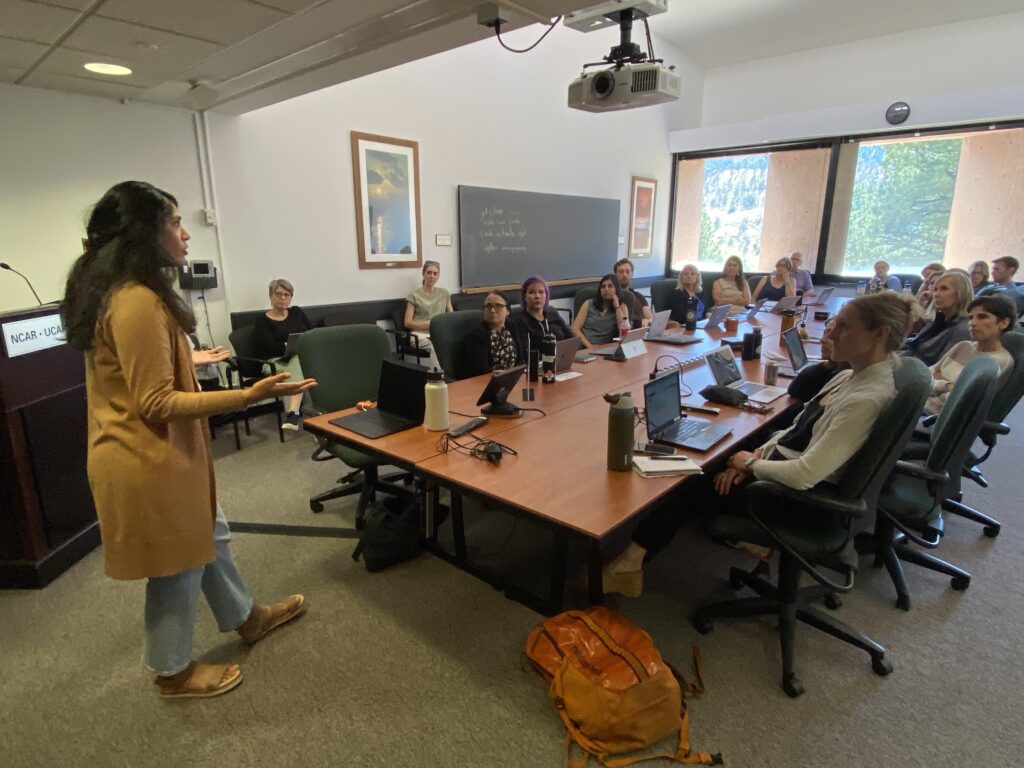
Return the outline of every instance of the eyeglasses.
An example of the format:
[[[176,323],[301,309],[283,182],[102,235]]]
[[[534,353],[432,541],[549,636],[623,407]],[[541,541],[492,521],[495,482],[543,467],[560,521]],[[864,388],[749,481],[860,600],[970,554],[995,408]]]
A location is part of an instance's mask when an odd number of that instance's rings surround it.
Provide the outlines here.
[[[289,298],[293,295],[291,293],[280,291],[275,291],[273,295],[278,297],[285,298]]]
[[[502,303],[485,303],[483,306],[484,310],[493,311],[498,311],[502,309],[507,309],[509,305]]]

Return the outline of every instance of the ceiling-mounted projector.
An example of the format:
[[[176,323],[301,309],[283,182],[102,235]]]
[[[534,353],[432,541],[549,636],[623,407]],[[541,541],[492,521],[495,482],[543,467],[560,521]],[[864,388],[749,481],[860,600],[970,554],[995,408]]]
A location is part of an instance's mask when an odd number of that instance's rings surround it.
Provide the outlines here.
[[[653,63],[630,65],[584,74],[568,86],[568,107],[592,112],[611,111],[648,106],[678,100],[681,92],[681,78],[665,66]]]
[[[588,31],[615,23],[620,28],[620,42],[599,62],[583,64],[583,74],[569,85],[567,102],[569,107],[586,111],[599,112],[644,107],[678,100],[681,92],[681,78],[654,56],[649,29],[647,29],[647,53],[642,52],[639,45],[631,42],[633,19],[643,20],[646,28],[647,15],[667,11],[667,0],[611,0],[567,16],[565,24],[581,31]],[[594,72],[587,72],[588,67],[613,65],[609,68]]]

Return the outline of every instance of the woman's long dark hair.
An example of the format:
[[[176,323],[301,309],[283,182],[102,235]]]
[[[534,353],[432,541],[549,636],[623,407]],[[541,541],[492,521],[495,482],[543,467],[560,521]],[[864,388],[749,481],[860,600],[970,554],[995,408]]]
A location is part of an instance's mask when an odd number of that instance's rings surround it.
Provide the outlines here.
[[[178,202],[173,196],[145,182],[127,181],[113,186],[94,206],[87,225],[87,244],[85,252],[74,263],[67,279],[61,314],[69,346],[85,351],[92,349],[97,323],[112,289],[130,281],[137,282],[151,289],[160,297],[173,317],[186,332],[194,331],[196,323],[191,309],[172,288],[173,274],[167,254],[160,241],[161,233]]]
[[[601,293],[601,287],[607,281],[611,282],[619,299],[619,303],[625,303],[625,298],[624,293],[615,274],[609,273],[602,277],[598,286],[598,291],[594,301],[597,309],[603,313],[615,308],[612,301],[603,299]]]

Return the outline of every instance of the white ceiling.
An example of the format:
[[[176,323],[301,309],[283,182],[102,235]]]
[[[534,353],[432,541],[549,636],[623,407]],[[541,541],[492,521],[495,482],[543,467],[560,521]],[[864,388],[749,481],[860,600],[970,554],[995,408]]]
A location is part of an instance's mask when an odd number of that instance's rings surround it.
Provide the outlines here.
[[[154,103],[239,113],[489,37],[494,32],[475,23],[478,0],[0,0],[0,82]],[[652,31],[703,66],[709,68],[922,27],[1024,10],[1024,0],[689,0],[669,0],[670,11],[651,19]],[[509,30],[594,4],[595,0],[498,0],[512,10]],[[129,65],[134,73],[125,79],[88,73],[81,65],[96,59]]]

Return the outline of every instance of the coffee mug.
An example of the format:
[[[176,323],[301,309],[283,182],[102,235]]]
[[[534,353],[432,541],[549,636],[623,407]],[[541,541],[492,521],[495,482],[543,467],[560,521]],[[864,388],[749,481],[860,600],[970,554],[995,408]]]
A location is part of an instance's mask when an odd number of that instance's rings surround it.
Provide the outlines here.
[[[725,331],[728,333],[736,333],[738,330],[739,322],[737,318],[727,318],[724,323]]]

